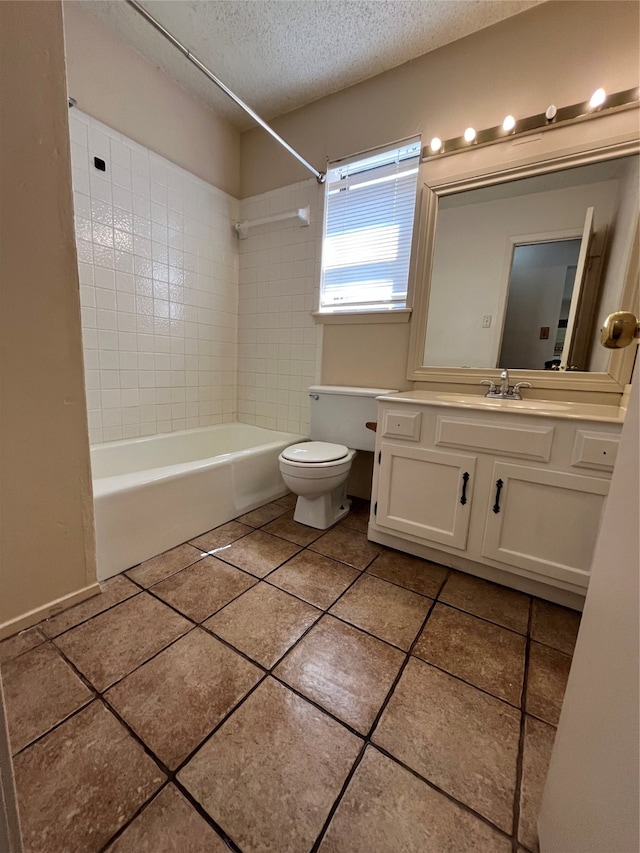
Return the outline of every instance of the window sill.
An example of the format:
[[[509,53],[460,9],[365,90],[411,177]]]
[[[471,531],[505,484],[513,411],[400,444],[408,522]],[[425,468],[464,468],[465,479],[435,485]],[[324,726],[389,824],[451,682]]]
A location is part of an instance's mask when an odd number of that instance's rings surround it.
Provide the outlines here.
[[[340,324],[344,325],[367,324],[408,323],[412,313],[411,309],[392,310],[363,312],[338,312],[334,313],[315,311],[311,312],[315,323],[318,324]]]

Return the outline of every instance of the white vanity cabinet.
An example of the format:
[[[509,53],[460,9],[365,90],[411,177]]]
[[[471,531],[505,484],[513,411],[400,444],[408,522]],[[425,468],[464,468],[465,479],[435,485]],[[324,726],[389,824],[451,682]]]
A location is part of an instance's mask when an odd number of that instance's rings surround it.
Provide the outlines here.
[[[511,400],[492,406],[481,401],[448,405],[427,392],[408,392],[381,398],[379,408],[369,539],[538,594],[545,594],[542,585],[566,593],[546,596],[571,603],[571,594],[585,595],[591,560],[612,470],[621,424],[616,408],[555,404],[558,414],[540,404],[535,408],[509,408]]]

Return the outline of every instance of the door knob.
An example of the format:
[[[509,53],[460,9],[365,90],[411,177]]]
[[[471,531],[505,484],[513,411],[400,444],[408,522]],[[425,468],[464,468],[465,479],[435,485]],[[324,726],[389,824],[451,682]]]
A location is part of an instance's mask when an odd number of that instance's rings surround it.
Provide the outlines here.
[[[640,323],[637,317],[632,313],[625,311],[619,311],[611,314],[606,318],[600,332],[600,340],[602,345],[607,348],[616,349],[627,347],[640,337]]]

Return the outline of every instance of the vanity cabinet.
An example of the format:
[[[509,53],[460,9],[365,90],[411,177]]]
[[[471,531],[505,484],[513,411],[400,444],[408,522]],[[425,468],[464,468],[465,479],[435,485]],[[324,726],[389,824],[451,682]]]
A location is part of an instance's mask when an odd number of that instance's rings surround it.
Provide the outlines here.
[[[540,594],[540,584],[584,596],[588,582],[591,560],[608,489],[621,423],[603,414],[601,420],[588,418],[551,416],[542,409],[535,411],[486,408],[482,404],[449,406],[436,402],[430,405],[428,392],[409,392],[380,400],[369,539],[508,584]]]

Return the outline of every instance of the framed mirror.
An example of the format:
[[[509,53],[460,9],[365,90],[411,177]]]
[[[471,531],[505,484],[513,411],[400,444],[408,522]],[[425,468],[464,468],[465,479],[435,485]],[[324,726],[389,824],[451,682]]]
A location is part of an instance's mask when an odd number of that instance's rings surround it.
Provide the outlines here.
[[[408,378],[420,381],[474,383],[504,368],[542,388],[621,392],[631,373],[631,357],[605,351],[597,344],[599,327],[606,314],[623,307],[631,309],[638,278],[637,240],[640,181],[637,130],[633,130],[638,111],[628,111],[625,116],[632,117],[626,139],[594,144],[593,136],[575,144],[585,126],[557,128],[544,134],[544,149],[538,158],[527,155],[521,162],[505,167],[518,151],[516,139],[485,149],[444,156],[422,166],[424,179]],[[572,153],[564,153],[570,140]],[[554,133],[559,147],[554,153]]]

